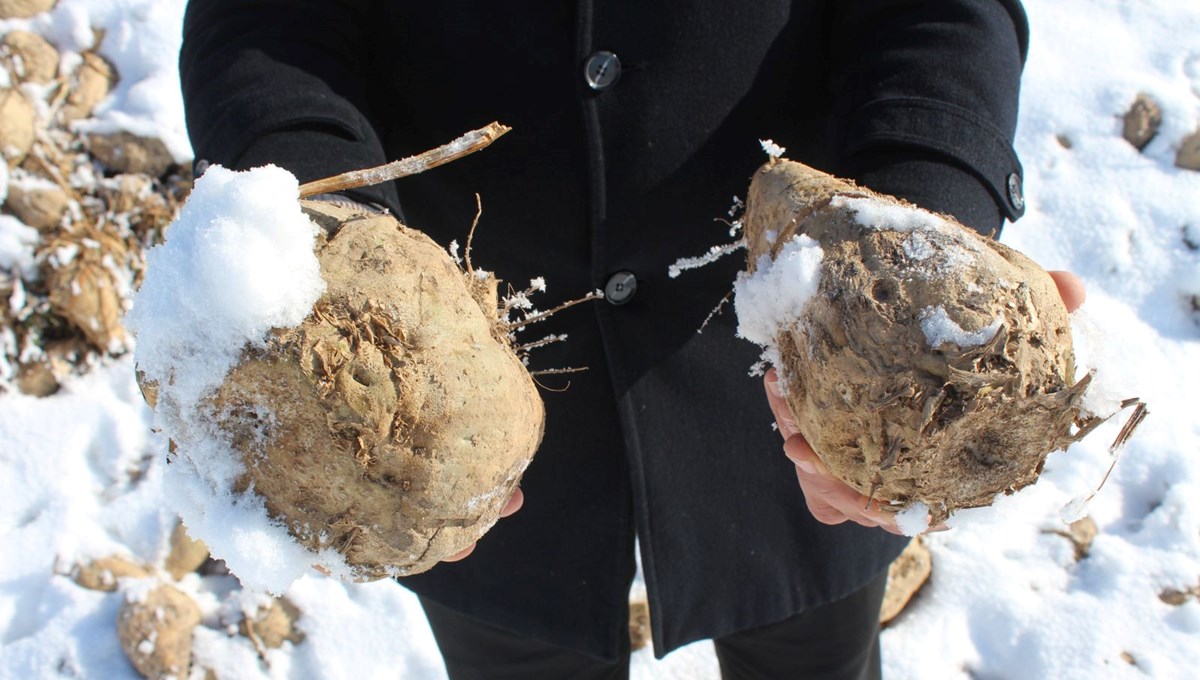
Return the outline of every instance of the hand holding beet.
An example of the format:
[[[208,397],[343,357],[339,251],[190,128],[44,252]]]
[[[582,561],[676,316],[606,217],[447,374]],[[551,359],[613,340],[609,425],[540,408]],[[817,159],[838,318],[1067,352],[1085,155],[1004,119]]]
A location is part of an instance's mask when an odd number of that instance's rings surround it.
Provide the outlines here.
[[[541,401],[512,336],[534,318],[508,318],[519,301],[499,300],[495,276],[471,267],[469,239],[465,264],[427,237],[387,216],[333,203],[296,200],[304,195],[388,179],[389,169],[410,174],[487,144],[505,129],[495,124],[418,157],[301,186],[291,174],[270,166],[239,174],[214,166],[200,179],[163,245],[150,251],[148,272],[130,318],[138,337],[139,382],[171,444],[167,482],[180,514],[248,587],[280,593],[312,564],[344,578],[367,580],[417,573],[448,559],[461,559],[500,517],[515,512],[523,500],[517,484],[541,439],[544,417]]]
[[[984,506],[1037,480],[1047,455],[1082,438],[1112,414],[1095,413],[1085,396],[1092,375],[1077,376],[1068,313],[1083,301],[1082,283],[1066,272],[1050,274],[1024,256],[951,220],[790,161],[774,158],[754,175],[744,219],[748,266],[735,285],[739,335],[764,347],[763,362],[777,368],[778,397],[768,393],[784,434],[802,434],[787,445],[815,516],[829,524],[850,520],[914,534],[941,523],[958,509]],[[1124,441],[1144,411],[1138,410],[1117,440]]]
[[[524,498],[522,490],[518,487],[509,498],[507,502],[498,515],[502,519],[510,516],[516,513],[523,506]],[[475,549],[477,542],[473,542],[470,546],[461,551],[443,559],[440,561],[447,562],[454,562],[464,559],[472,553]]]
[[[839,480],[825,467],[820,458],[800,433],[778,384],[778,376],[773,368],[765,374],[764,383],[769,404],[775,417],[778,430],[784,439],[784,454],[795,464],[797,477],[810,512],[820,522],[833,525],[851,521],[866,527],[878,527],[898,535],[903,533],[897,526],[894,513],[881,509],[880,501],[870,499]],[[1050,271],[1050,275],[1054,280],[1068,312],[1073,312],[1083,303],[1085,295],[1083,284],[1073,273],[1062,271]]]

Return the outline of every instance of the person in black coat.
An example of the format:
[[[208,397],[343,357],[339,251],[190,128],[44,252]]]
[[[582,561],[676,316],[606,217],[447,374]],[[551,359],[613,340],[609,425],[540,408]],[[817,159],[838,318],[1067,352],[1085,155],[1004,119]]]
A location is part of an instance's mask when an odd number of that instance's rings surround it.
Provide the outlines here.
[[[600,288],[607,301],[555,315],[541,330],[570,337],[534,355],[534,368],[589,368],[548,385],[546,439],[523,479],[524,508],[483,537],[470,557],[400,581],[421,596],[453,677],[622,677],[628,662],[627,604],[636,534],[649,597],[654,645],[659,656],[693,640],[716,638],[724,673],[795,674],[812,671],[759,659],[844,667],[820,678],[878,674],[877,614],[883,573],[906,541],[844,486],[807,470],[808,455],[793,442],[786,459],[760,382],[746,375],[759,349],[737,338],[728,310],[696,332],[730,289],[739,265],[733,258],[670,280],[668,266],[728,238],[719,221],[765,158],[758,140],[772,138],[793,158],[955,218],[988,235],[1023,212],[1022,170],[1012,146],[1028,27],[1019,0],[864,0],[644,3],[413,3],[360,0],[190,0],[180,63],[188,126],[197,159],[240,169],[274,162],[306,181],[419,153],[496,119],[515,129],[484,152],[416,177],[348,192],[352,200],[384,207],[444,245],[467,234],[480,193],[484,212],[474,240],[474,260],[518,287],[537,275],[549,282],[542,309]]]

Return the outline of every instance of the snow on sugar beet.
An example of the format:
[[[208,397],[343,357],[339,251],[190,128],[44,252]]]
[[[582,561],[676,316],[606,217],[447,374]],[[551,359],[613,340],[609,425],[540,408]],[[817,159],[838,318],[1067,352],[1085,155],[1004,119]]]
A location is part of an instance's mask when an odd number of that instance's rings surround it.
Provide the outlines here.
[[[753,176],[743,223],[749,264],[735,286],[739,334],[763,346],[765,360],[777,367],[788,404],[801,432],[834,475],[865,495],[906,516],[906,534],[944,520],[957,509],[990,505],[998,494],[1011,493],[1036,481],[1049,452],[1068,447],[1113,414],[1093,413],[1085,396],[1092,374],[1077,380],[1068,314],[1053,278],[1028,258],[951,220],[775,156]],[[1122,444],[1145,412],[1138,401],[1138,409],[1117,442]],[[914,528],[913,513],[923,515]]]
[[[541,440],[545,411],[522,358],[523,346],[513,344],[513,331],[543,315],[530,311],[526,294],[545,286],[537,279],[528,291],[499,300],[495,276],[471,268],[468,249],[465,269],[432,239],[384,214],[299,197],[408,175],[481,148],[508,129],[492,124],[474,144],[467,138],[394,165],[392,176],[374,169],[300,186],[288,172],[269,166],[239,174],[214,166],[200,180],[163,246],[150,253],[148,271],[132,312],[139,377],[158,424],[173,441],[167,483],[191,534],[205,541],[247,587],[279,593],[313,564],[353,581],[421,572],[470,546],[495,523]],[[525,318],[508,318],[524,307]]]

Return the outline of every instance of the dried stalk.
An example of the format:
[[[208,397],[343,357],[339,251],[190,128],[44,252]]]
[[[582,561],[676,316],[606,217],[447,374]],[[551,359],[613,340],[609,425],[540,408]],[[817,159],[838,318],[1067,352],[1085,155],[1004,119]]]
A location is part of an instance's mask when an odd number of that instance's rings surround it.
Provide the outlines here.
[[[529,316],[522,319],[505,324],[507,328],[511,331],[519,330],[531,324],[542,320],[558,312],[581,303],[604,298],[604,294],[598,290],[590,293],[586,296],[563,303],[552,309]]]
[[[530,350],[549,345],[558,342],[566,341],[567,337],[564,333],[563,335],[551,335],[536,341],[531,342],[515,346],[513,349],[519,353],[526,353]]]
[[[377,184],[416,174],[458,159],[487,147],[511,128],[494,121],[487,126],[467,133],[449,143],[417,155],[372,168],[357,170],[303,184],[300,188],[300,197],[305,198],[320,194],[340,191]]]
[[[574,367],[570,368],[537,370],[528,372],[530,376],[555,375],[577,373],[587,371],[588,367]]]
[[[465,247],[464,256],[467,273],[473,275],[474,272],[471,261],[471,252],[473,237],[480,218],[482,213],[481,196],[477,193],[475,194],[477,210],[468,233]]]

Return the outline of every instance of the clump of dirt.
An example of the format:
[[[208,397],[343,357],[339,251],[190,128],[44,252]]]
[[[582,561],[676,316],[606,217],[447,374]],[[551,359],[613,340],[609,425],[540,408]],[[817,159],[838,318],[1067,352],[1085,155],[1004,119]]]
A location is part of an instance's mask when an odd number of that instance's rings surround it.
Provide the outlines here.
[[[933,568],[933,560],[932,553],[922,537],[917,537],[910,542],[889,568],[884,599],[880,613],[880,624],[886,626],[898,617],[930,579]]]
[[[1161,109],[1155,99],[1146,93],[1139,93],[1130,109],[1123,118],[1123,137],[1139,151],[1145,148],[1158,132],[1163,120]]]
[[[190,671],[193,630],[201,621],[201,611],[193,599],[170,584],[161,583],[144,592],[128,591],[117,615],[117,630],[122,649],[139,673],[147,678],[187,677]]]

